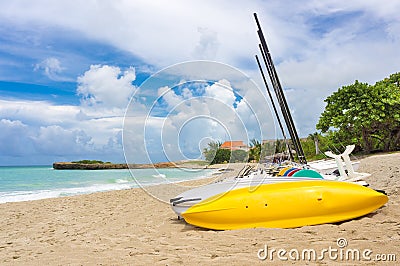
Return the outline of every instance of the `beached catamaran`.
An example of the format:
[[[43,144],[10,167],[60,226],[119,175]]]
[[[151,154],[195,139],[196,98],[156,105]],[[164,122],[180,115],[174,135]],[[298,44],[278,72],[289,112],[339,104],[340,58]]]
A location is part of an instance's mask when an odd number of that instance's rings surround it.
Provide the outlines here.
[[[219,230],[264,227],[287,228],[337,222],[351,219],[365,215],[380,208],[388,201],[388,197],[381,191],[368,188],[368,184],[362,180],[370,174],[358,173],[353,168],[359,165],[350,161],[349,155],[355,146],[348,146],[343,154],[336,155],[331,152],[325,152],[335,161],[321,161],[308,164],[295,127],[263,33],[256,14],[254,15],[258,29],[257,33],[260,40],[259,48],[279,105],[299,162],[295,163],[293,154],[288,142],[260,62],[257,55],[256,59],[276,116],[289,152],[291,163],[285,166],[259,169],[254,170],[250,167],[246,168],[237,176],[221,181],[189,190],[170,200],[172,209],[176,212],[179,218],[183,218],[187,223],[201,227]]]

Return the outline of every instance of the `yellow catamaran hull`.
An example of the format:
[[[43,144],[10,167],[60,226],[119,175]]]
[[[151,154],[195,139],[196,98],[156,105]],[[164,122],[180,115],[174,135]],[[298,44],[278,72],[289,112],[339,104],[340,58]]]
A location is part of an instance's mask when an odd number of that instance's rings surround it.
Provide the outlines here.
[[[262,227],[269,228],[288,228],[343,221],[362,216],[374,211],[385,204],[388,200],[387,196],[372,189],[355,184],[345,182],[329,181],[301,181],[297,182],[286,182],[271,184],[264,184],[257,187],[242,188],[215,195],[194,205],[181,214],[187,223],[205,228],[220,230]]]

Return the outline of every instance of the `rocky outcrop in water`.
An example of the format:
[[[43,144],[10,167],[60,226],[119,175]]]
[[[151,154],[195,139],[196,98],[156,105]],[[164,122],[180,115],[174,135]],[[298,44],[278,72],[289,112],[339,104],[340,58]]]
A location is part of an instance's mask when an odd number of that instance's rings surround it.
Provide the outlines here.
[[[56,162],[54,163],[53,164],[53,168],[57,170],[96,170],[119,169],[128,169],[128,165],[126,164],[103,163],[90,163],[90,164],[75,162]],[[178,167],[175,163],[169,162],[163,162],[165,163],[145,164],[129,164],[129,168],[134,169],[158,168],[174,168]]]

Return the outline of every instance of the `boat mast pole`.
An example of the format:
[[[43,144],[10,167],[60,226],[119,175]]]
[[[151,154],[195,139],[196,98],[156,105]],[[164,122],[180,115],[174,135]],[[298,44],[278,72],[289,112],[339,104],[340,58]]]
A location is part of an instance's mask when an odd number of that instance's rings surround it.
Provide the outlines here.
[[[267,91],[271,102],[273,107],[274,112],[276,117],[284,139],[284,141],[288,149],[291,161],[295,162],[294,161],[294,159],[293,154],[287,141],[287,138],[281,121],[277,110],[272,96],[264,73],[262,68],[261,64],[257,55],[255,55],[256,60],[262,77]]]
[[[269,72],[271,80],[275,90],[278,100],[280,103],[283,115],[293,142],[299,159],[299,163],[305,164],[307,163],[297,132],[291,115],[289,111],[288,105],[284,95],[283,90],[281,85],[275,68],[264,36],[259,22],[256,13],[254,13],[255,20],[258,27],[258,33],[261,43],[262,49],[265,55],[267,63],[267,70],[269,67]]]
[[[280,106],[281,110],[283,116],[293,143],[295,149],[297,154],[298,154],[298,147],[297,143],[293,140],[293,136],[294,134],[291,127],[287,126],[289,125],[288,111],[284,108],[282,97],[277,88],[277,85],[275,77],[274,77],[271,69],[271,65],[260,43],[259,45],[260,51],[261,53],[270,78],[272,84],[276,95],[276,97]],[[292,151],[288,142],[288,146],[290,153]]]

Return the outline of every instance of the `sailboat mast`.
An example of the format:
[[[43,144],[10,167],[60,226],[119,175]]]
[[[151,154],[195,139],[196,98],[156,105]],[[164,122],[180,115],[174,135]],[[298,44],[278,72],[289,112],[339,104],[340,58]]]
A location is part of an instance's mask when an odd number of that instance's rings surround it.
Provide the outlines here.
[[[260,62],[258,56],[256,55],[255,57],[261,74],[267,91],[275,114],[280,128],[284,139],[284,141],[289,152],[290,157],[291,161],[294,161],[294,159],[292,151],[287,141],[287,139],[282,123],[277,110],[272,96],[265,76]]]
[[[288,112],[285,108],[283,103],[282,96],[277,88],[278,88],[278,86],[275,78],[272,72],[271,68],[271,64],[262,47],[260,43],[259,45],[260,51],[262,55],[264,62],[265,65],[269,74],[271,82],[273,86],[276,96],[277,99],[281,109],[282,114],[286,123],[288,130],[292,140],[293,140],[293,136],[294,134],[292,128],[287,125],[289,125],[289,121]],[[297,142],[293,141],[292,141],[297,154],[298,154],[298,150],[299,150]],[[290,145],[288,143],[288,147],[291,152],[291,150]]]
[[[289,110],[287,102],[274,65],[263,33],[259,22],[256,13],[254,13],[255,20],[258,27],[258,33],[261,43],[260,47],[262,55],[268,71],[272,85],[273,85],[276,96],[280,105],[282,114],[284,118],[290,135],[299,159],[299,163],[306,164],[307,162],[294,124],[293,119]]]

